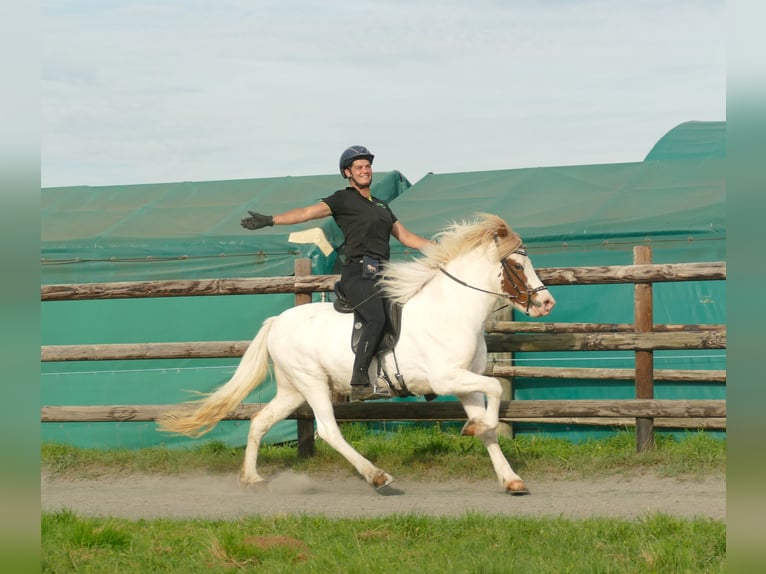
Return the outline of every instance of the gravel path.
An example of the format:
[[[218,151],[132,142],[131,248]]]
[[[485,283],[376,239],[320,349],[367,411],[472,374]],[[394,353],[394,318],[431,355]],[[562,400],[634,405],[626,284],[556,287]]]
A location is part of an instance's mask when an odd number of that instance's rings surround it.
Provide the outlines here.
[[[93,479],[58,476],[43,472],[41,476],[41,501],[43,511],[69,509],[81,515],[121,517],[131,519],[176,518],[231,519],[253,515],[317,514],[332,517],[375,517],[396,514],[420,514],[434,516],[460,516],[468,512],[498,515],[582,518],[598,516],[630,519],[657,512],[679,517],[706,517],[725,520],[726,487],[725,476],[680,479],[643,475],[633,477],[611,476],[582,480],[554,479],[526,479],[532,494],[525,496],[511,496],[503,493],[495,481],[489,480],[476,481],[452,480],[441,483],[416,481],[405,479],[395,482],[382,493],[377,492],[360,479],[354,477],[316,476],[287,472],[271,476],[269,483],[253,488],[239,487],[236,474],[215,475],[195,473],[178,476],[134,474],[105,476]]]

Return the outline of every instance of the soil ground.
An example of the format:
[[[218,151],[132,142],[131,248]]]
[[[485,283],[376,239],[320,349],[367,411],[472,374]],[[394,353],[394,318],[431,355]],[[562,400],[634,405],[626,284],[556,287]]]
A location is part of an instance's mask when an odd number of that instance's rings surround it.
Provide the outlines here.
[[[415,514],[456,517],[470,512],[491,515],[581,518],[600,517],[632,519],[648,514],[661,513],[683,518],[706,517],[725,520],[726,484],[724,475],[701,478],[670,478],[651,475],[597,477],[590,479],[545,478],[525,479],[532,494],[524,496],[505,495],[494,480],[429,482],[401,479],[379,493],[360,478],[314,475],[284,472],[269,477],[269,482],[255,487],[244,488],[239,485],[236,474],[213,474],[193,473],[178,476],[135,474],[82,478],[52,475],[44,471],[41,476],[41,502],[43,511],[68,509],[85,516],[108,516],[135,519],[173,518],[232,519],[254,515],[271,516],[302,514],[322,515],[333,518],[376,517],[397,514]]]

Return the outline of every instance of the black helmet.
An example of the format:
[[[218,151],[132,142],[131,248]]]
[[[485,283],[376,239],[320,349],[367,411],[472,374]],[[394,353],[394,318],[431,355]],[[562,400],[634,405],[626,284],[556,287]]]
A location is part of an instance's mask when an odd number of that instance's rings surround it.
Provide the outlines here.
[[[341,154],[339,165],[341,175],[345,178],[344,170],[348,168],[356,159],[366,159],[373,163],[374,155],[364,146],[356,145],[348,148]]]

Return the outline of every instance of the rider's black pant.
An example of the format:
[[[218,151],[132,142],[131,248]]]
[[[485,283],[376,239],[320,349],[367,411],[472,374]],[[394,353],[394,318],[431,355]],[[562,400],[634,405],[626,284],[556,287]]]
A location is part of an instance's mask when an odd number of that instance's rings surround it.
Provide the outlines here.
[[[346,263],[342,268],[340,286],[344,295],[353,306],[360,305],[354,311],[355,325],[362,323],[360,337],[353,367],[352,384],[366,384],[369,380],[367,376],[367,372],[383,335],[386,324],[386,313],[383,299],[379,293],[375,278],[367,278],[363,276],[363,266],[359,258]]]

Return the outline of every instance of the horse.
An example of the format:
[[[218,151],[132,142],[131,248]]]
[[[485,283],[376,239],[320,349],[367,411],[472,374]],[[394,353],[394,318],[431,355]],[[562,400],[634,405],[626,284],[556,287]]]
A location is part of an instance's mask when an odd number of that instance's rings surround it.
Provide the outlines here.
[[[538,277],[520,237],[497,215],[478,213],[473,221],[453,222],[435,236],[435,242],[422,250],[422,255],[407,261],[392,261],[385,266],[379,285],[382,296],[401,306],[401,324],[396,348],[377,357],[383,368],[401,375],[389,383],[397,393],[405,389],[416,395],[446,395],[458,397],[468,417],[461,433],[483,441],[502,489],[511,495],[529,493],[524,481],[514,472],[498,444],[497,433],[502,387],[498,380],[483,374],[488,360],[483,326],[500,299],[531,317],[548,316],[556,302]],[[367,460],[344,439],[333,413],[332,392],[348,395],[354,355],[349,341],[353,326],[353,314],[338,313],[331,302],[316,302],[289,308],[277,316],[267,318],[246,351],[230,380],[205,397],[192,402],[193,408],[171,410],[157,418],[160,431],[198,437],[209,431],[267,377],[270,358],[276,382],[276,396],[252,417],[239,482],[246,486],[265,482],[257,470],[258,451],[262,438],[273,425],[307,403],[314,412],[317,435],[341,454],[372,487],[380,491],[392,483],[393,477]],[[370,368],[371,380],[376,380],[376,362]]]

